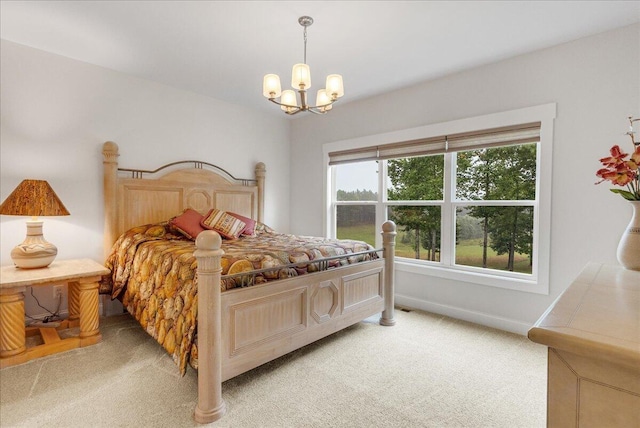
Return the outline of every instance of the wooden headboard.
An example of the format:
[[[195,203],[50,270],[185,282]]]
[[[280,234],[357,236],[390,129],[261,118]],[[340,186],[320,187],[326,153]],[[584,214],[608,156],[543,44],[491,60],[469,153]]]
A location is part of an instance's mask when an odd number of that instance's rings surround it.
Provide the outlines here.
[[[264,206],[264,185],[266,170],[264,163],[258,163],[255,168],[255,179],[237,179],[220,167],[201,161],[182,161],[169,164],[152,171],[123,168],[118,167],[118,145],[112,142],[107,142],[103,144],[105,226],[104,235],[104,254],[106,258],[110,252],[112,245],[123,232],[135,226],[164,221],[183,212],[188,207],[204,214],[211,208],[234,212],[263,222]]]

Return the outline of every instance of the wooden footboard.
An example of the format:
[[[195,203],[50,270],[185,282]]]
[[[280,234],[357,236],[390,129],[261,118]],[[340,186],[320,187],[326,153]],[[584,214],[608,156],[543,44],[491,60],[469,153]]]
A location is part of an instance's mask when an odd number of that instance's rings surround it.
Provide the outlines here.
[[[222,397],[220,384],[224,381],[376,314],[381,312],[380,325],[394,326],[394,270],[395,224],[387,221],[383,226],[384,258],[263,285],[220,292],[221,258],[221,239],[215,231],[202,232],[196,239],[198,267],[198,346],[199,353],[198,386],[198,401],[195,411],[195,420],[200,423],[210,423],[220,418],[225,413],[225,404]]]
[[[350,269],[348,274],[335,270],[279,281],[272,284],[235,289],[222,293],[221,305],[222,323],[222,381],[226,380],[358,322],[383,310],[383,260],[371,263],[364,263],[356,269]]]

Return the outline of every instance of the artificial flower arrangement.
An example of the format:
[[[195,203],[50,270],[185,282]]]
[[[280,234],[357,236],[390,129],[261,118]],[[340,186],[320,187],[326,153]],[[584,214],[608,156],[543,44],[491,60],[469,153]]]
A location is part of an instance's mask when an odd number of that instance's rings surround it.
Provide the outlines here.
[[[617,186],[626,187],[626,189],[617,188],[609,189],[614,193],[620,194],[624,199],[632,201],[640,201],[640,141],[636,142],[634,135],[633,122],[640,121],[629,116],[630,128],[627,133],[630,137],[633,144],[634,151],[627,160],[629,154],[624,152],[618,145],[614,145],[610,150],[611,156],[600,159],[604,167],[597,171],[596,175],[602,179],[595,184],[597,184],[608,181]]]

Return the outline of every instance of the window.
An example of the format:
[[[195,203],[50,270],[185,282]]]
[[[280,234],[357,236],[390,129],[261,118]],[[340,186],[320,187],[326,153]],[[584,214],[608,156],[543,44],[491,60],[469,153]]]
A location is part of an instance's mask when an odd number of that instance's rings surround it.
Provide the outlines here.
[[[430,136],[431,126],[378,136],[375,146],[364,141],[332,143],[325,146],[329,179],[327,230],[329,237],[360,239],[380,247],[379,227],[387,219],[394,221],[398,227],[396,254],[399,269],[481,284],[548,294],[549,217],[552,120],[555,115],[555,104],[516,112],[524,114],[501,114],[442,124],[435,127],[441,130],[449,125],[452,133]],[[400,139],[408,134],[419,134],[415,139]],[[488,128],[483,122],[500,125]],[[522,123],[512,123],[520,115]]]
[[[372,245],[376,245],[376,234],[379,223],[376,219],[376,205],[378,201],[378,161],[368,161],[335,166],[334,173],[335,193],[334,197],[336,202],[335,207],[336,231],[335,236],[340,239],[347,238],[362,240]]]
[[[444,155],[432,155],[407,158],[397,158],[386,161],[386,204],[387,218],[395,222],[398,227],[398,233],[396,247],[396,256],[426,261],[440,262],[440,249],[442,217],[442,204],[444,188]]]

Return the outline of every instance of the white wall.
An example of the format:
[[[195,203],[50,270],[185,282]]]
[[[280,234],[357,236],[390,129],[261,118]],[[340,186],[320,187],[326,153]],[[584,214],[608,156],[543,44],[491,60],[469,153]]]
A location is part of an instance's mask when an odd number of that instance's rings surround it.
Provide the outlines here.
[[[627,116],[640,117],[640,25],[634,25],[420,84],[392,93],[337,106],[327,116],[303,118],[292,122],[291,147],[291,228],[293,233],[322,234],[322,183],[323,177],[322,144],[548,103],[557,103],[553,160],[550,295],[539,295],[430,277],[396,270],[397,302],[523,333],[567,286],[584,265],[590,261],[614,263],[617,243],[631,216],[631,207],[620,197],[609,192],[607,183],[595,186],[595,172],[599,167],[598,159],[605,156],[613,143],[630,148],[629,138],[623,135],[628,128]],[[348,79],[345,78],[346,94],[348,98]]]
[[[44,218],[44,237],[58,247],[58,259],[87,257],[103,262],[102,144],[110,139],[120,146],[120,167],[153,168],[178,160],[197,159],[220,165],[236,177],[253,178],[255,164],[261,160],[267,167],[265,222],[278,230],[289,231],[289,121],[205,97],[3,40],[1,44],[1,71],[0,194],[3,200],[25,178],[45,179],[49,182],[72,215],[66,217]],[[0,262],[4,265],[12,264],[9,251],[25,238],[25,217],[0,216]],[[27,292],[27,313],[31,310]],[[50,300],[51,291],[42,297]]]

